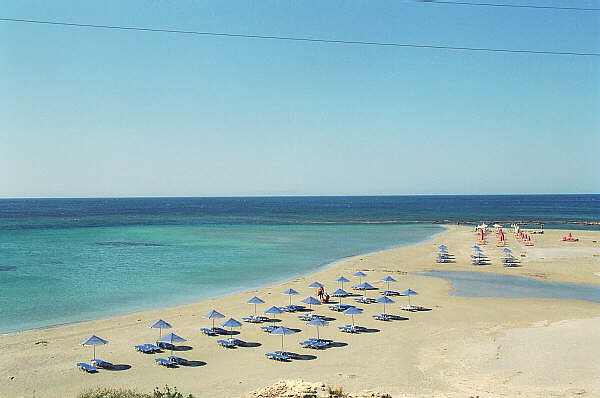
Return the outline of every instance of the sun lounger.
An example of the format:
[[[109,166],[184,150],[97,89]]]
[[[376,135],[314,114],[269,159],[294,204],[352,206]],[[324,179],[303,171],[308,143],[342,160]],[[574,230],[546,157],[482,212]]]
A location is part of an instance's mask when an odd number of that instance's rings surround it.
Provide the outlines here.
[[[174,362],[178,364],[187,364],[188,360],[180,357],[174,356],[170,356],[169,355],[168,360]]]
[[[92,373],[97,372],[97,369],[94,367],[86,363],[77,363],[77,367],[81,370],[86,372],[87,373]]]
[[[265,356],[269,359],[280,361],[288,361],[290,358],[286,356],[274,353],[266,353]]]
[[[329,344],[333,343],[333,340],[325,339],[309,338],[308,341],[314,341],[323,342]]]
[[[358,331],[358,330],[355,326],[351,325],[345,325],[343,326],[338,326],[338,330],[339,328],[342,332],[349,333],[357,333]]]
[[[148,349],[152,351],[150,352],[160,352],[161,350],[161,348],[155,345],[151,344],[144,344],[144,346]]]
[[[155,362],[159,365],[167,367],[173,367],[177,365],[178,364],[174,361],[162,358],[155,358]]]
[[[271,325],[267,325],[269,326],[261,326],[261,329],[265,332],[269,333],[273,331],[276,327]]]
[[[206,335],[212,336],[216,336],[218,334],[211,329],[207,328],[201,328],[200,331]]]
[[[262,320],[257,317],[251,316],[247,317],[243,317],[241,318],[244,322],[253,323],[259,323],[263,322]]]
[[[224,329],[218,327],[214,327],[213,329],[212,327],[213,332],[219,334],[228,334],[228,332]]]
[[[165,342],[157,342],[157,346],[160,348],[165,349],[172,350],[176,347],[173,344]]]
[[[317,349],[321,349],[329,345],[328,343],[317,341],[312,340],[309,340],[305,341],[298,343],[305,348]]]
[[[399,296],[400,294],[399,292],[395,291],[383,290],[385,291],[381,291],[380,293],[385,296]]]
[[[133,347],[138,351],[145,353],[151,353],[154,351],[149,349],[144,345],[137,345]]]
[[[370,304],[375,302],[375,300],[371,298],[363,297],[359,297],[361,298],[355,298],[354,300],[357,302],[364,304]]]
[[[330,309],[334,311],[341,312],[351,307],[351,305],[345,304],[337,304],[335,305],[329,306],[329,310]]]
[[[217,343],[221,346],[227,348],[235,348],[235,344],[229,341],[220,339],[221,340],[217,340]]]
[[[293,305],[283,306],[285,307],[280,307],[280,309],[286,312],[294,312],[299,311],[305,309],[305,307],[300,305],[295,305],[291,304]]]
[[[228,339],[229,342],[237,346],[245,346],[246,344],[246,342],[236,338],[234,338],[233,337]]]
[[[99,359],[95,359],[91,361],[93,367],[98,368],[109,369],[113,367],[113,364],[108,362],[103,361]]]
[[[377,320],[386,321],[388,321],[392,318],[389,315],[385,314],[376,314],[371,316]]]
[[[273,352],[278,355],[281,355],[290,359],[296,359],[300,356],[298,354],[290,352],[282,351],[281,350]]]

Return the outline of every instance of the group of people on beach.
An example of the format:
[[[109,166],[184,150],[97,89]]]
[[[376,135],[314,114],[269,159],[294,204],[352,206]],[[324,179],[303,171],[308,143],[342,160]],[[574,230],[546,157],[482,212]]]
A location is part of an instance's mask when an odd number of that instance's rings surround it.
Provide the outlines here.
[[[322,304],[323,303],[328,303],[330,298],[329,294],[328,294],[325,292],[323,287],[319,287],[317,291],[317,294]]]

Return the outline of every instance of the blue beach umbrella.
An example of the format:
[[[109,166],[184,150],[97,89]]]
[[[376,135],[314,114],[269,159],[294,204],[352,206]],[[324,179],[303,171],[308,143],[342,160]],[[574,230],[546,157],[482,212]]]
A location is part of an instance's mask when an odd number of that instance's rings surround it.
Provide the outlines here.
[[[303,302],[301,303],[309,304],[307,305],[311,306],[314,304],[320,304],[320,301],[317,299],[311,296],[310,296],[301,301]]]
[[[331,293],[331,296],[340,298],[340,303],[342,302],[342,298],[347,296],[350,294],[342,289],[338,289]]]
[[[236,327],[241,327],[242,325],[242,323],[238,321],[233,318],[229,318],[228,320],[221,323],[221,326],[230,328],[230,332],[232,332],[233,328]]]
[[[163,328],[167,329],[172,327],[170,324],[163,320],[158,320],[153,324],[148,327],[153,328],[158,328],[159,330],[159,338],[162,337],[162,330]]]
[[[341,283],[341,287],[343,290],[343,284],[344,282],[348,282],[350,281],[346,278],[342,276],[341,276],[334,281],[340,283]]]
[[[256,296],[247,301],[248,304],[254,304],[254,313],[256,316],[256,305],[259,304],[265,303],[266,302]]]
[[[299,293],[293,289],[290,288],[281,293],[289,296],[290,300],[290,306],[291,304],[291,299],[292,295],[298,295]]]
[[[441,245],[437,247],[440,249],[445,249],[443,250],[447,249],[447,246],[446,245]]]
[[[208,319],[212,319],[212,327],[214,330],[214,320],[217,319],[226,317],[222,314],[213,309],[208,313],[204,315],[203,316],[203,317]]]
[[[385,308],[386,304],[390,304],[395,302],[394,301],[390,299],[386,296],[382,296],[382,297],[376,300],[376,302],[383,303],[383,307],[384,307],[383,313],[385,314]]]
[[[354,318],[353,316],[356,314],[360,314],[363,312],[362,310],[355,307],[349,307],[349,308],[343,311],[343,314],[352,316],[352,325],[354,326]]]
[[[355,277],[359,277],[359,283],[362,283],[362,277],[365,277],[366,275],[366,274],[360,271],[358,271],[352,275]]]
[[[505,247],[505,248],[502,249],[502,252],[506,253],[510,253],[512,252],[510,248]]]
[[[410,289],[407,289],[407,290],[401,293],[401,295],[406,296],[408,296],[409,300],[409,306],[411,306],[410,301],[410,296],[413,295],[418,295],[418,293],[417,292]]]
[[[95,360],[95,346],[98,345],[104,345],[108,343],[108,341],[98,337],[98,336],[93,335],[87,339],[80,344],[84,346],[89,345],[94,347],[93,356],[93,360]]]
[[[366,282],[364,282],[354,287],[357,289],[363,291],[365,298],[366,296],[366,291],[375,289],[373,286]]]
[[[282,314],[284,311],[279,308],[280,307],[273,306],[268,309],[264,311],[264,313],[269,314],[275,315],[276,314]],[[274,316],[273,319],[274,321]]]
[[[294,330],[284,327],[281,326],[276,328],[269,334],[274,335],[281,335],[282,337],[282,352],[284,348],[283,341],[283,336],[296,333]]]
[[[385,277],[380,280],[387,282],[387,290],[389,290],[389,283],[392,282],[396,282],[396,280],[390,276],[389,275]]]
[[[317,330],[317,339],[320,339],[319,332],[319,327],[329,326],[327,325],[330,324],[326,321],[320,318],[313,318],[311,321],[307,322],[307,325],[311,326],[315,326]]]
[[[172,333],[169,334],[159,339],[157,342],[167,343],[171,344],[172,347],[173,343],[183,342],[187,341],[185,339],[179,336]],[[171,356],[173,355],[173,351],[171,348]]]

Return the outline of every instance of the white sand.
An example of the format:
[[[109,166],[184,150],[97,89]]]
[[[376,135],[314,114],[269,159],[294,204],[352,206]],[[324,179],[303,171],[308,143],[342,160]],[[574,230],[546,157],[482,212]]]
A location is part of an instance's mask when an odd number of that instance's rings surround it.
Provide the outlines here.
[[[344,260],[316,274],[259,290],[173,308],[150,311],[90,322],[0,336],[0,396],[5,397],[75,397],[82,389],[98,385],[132,387],[145,391],[167,384],[201,397],[240,396],[256,388],[284,379],[301,379],[343,386],[346,391],[369,389],[389,392],[396,396],[533,396],[598,396],[600,315],[600,304],[567,300],[501,299],[468,299],[448,295],[449,283],[441,279],[416,276],[409,273],[427,269],[454,269],[531,276],[546,280],[600,285],[598,247],[600,232],[578,231],[581,243],[559,242],[564,232],[547,230],[544,235],[534,236],[535,248],[523,248],[509,236],[509,243],[516,255],[525,254],[522,267],[507,269],[499,265],[500,250],[491,241],[483,250],[492,260],[492,266],[474,267],[467,261],[471,245],[475,242],[474,233],[467,227],[450,227],[449,231],[437,236],[433,241]],[[401,314],[400,306],[406,304],[406,297],[401,297],[386,311],[408,316],[409,320],[384,323],[373,320],[371,315],[382,311],[381,304],[362,305],[366,312],[356,317],[356,323],[378,331],[357,335],[347,335],[338,331],[337,326],[351,321],[345,316],[320,307],[316,312],[336,318],[330,326],[321,330],[321,336],[338,341],[340,346],[317,352],[301,349],[297,343],[315,335],[315,330],[297,319],[295,314],[281,315],[284,326],[301,329],[300,333],[285,337],[286,349],[313,355],[315,359],[278,363],[265,359],[264,353],[280,349],[281,337],[263,334],[257,325],[244,325],[238,338],[261,345],[228,351],[217,346],[216,339],[202,335],[198,330],[211,324],[200,316],[213,308],[239,319],[253,310],[245,301],[256,294],[270,305],[285,305],[289,299],[279,293],[290,286],[299,291],[298,300],[315,293],[307,285],[316,280],[326,284],[328,292],[338,288],[333,280],[342,273],[348,277],[358,269],[368,273],[367,281],[380,288],[386,285],[378,280],[388,274],[399,280],[392,287],[395,291],[410,288],[419,292],[412,303],[433,309],[426,312]],[[167,369],[154,365],[153,357],[169,355],[145,355],[134,351],[132,345],[155,341],[158,331],[146,327],[160,317],[174,324],[173,332],[188,339],[186,343],[191,349],[177,354],[204,366]],[[91,359],[91,348],[78,345],[92,333],[111,341],[108,345],[97,348],[97,356],[107,361],[132,367],[121,371],[102,371],[92,376],[75,369],[75,363]],[[434,262],[436,247],[442,243],[455,255],[458,263],[441,265]]]

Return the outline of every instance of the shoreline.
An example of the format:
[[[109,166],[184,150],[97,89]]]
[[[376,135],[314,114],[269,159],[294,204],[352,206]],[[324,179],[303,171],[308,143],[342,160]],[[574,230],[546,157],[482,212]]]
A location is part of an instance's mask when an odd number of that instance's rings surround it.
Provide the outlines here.
[[[305,273],[301,273],[291,277],[287,277],[281,280],[266,284],[237,291],[232,291],[224,293],[174,305],[170,305],[163,307],[156,307],[137,310],[114,314],[103,317],[81,320],[25,329],[3,333],[0,333],[0,337],[32,331],[37,331],[47,329],[53,329],[71,325],[97,321],[108,320],[123,316],[141,314],[152,311],[171,310],[183,306],[197,304],[210,300],[218,299],[243,294],[261,289],[271,288],[275,286],[287,283],[295,279],[308,277],[321,271],[334,266],[338,263],[360,256],[365,256],[409,246],[428,242],[432,240],[438,235],[448,231],[448,226],[431,224],[441,229],[440,231],[434,233],[429,237],[421,241],[410,243],[397,245],[379,250],[340,257],[331,261],[326,261],[318,265],[313,269]]]
[[[136,388],[142,392],[166,384],[197,396],[239,396],[282,379],[301,379],[343,386],[345,391],[358,391],[366,388],[411,397],[439,395],[463,397],[476,392],[485,395],[485,386],[530,365],[523,359],[484,363],[473,367],[464,367],[464,348],[468,346],[471,355],[468,360],[491,358],[497,350],[495,341],[516,328],[514,344],[520,344],[520,337],[534,333],[539,344],[553,344],[548,334],[551,329],[537,327],[562,322],[572,340],[555,348],[561,356],[580,355],[576,361],[599,362],[591,349],[577,351],[577,341],[595,349],[596,341],[587,341],[600,331],[599,304],[575,300],[543,299],[462,298],[450,295],[451,283],[443,279],[411,275],[413,271],[429,269],[484,271],[466,261],[475,238],[469,227],[449,226],[426,242],[342,259],[314,272],[271,286],[165,309],[147,311],[50,328],[31,330],[0,336],[0,380],[11,380],[0,385],[0,396],[29,398],[43,390],[45,397],[73,397],[84,388],[101,385]],[[391,287],[396,291],[409,287],[421,293],[412,301],[432,311],[408,313],[399,310],[407,297],[396,298],[389,311],[410,318],[406,321],[382,323],[371,318],[370,313],[381,310],[380,303],[363,306],[365,314],[355,320],[375,332],[350,336],[337,330],[337,325],[350,320],[345,316],[317,306],[316,311],[336,318],[333,325],[322,330],[322,336],[339,341],[340,347],[314,352],[306,352],[312,359],[284,364],[266,360],[263,354],[281,348],[281,339],[264,334],[256,325],[243,324],[239,338],[258,344],[255,348],[241,348],[231,351],[218,347],[214,339],[200,334],[199,329],[211,324],[201,316],[213,308],[229,317],[239,318],[253,311],[245,301],[255,294],[268,302],[259,307],[260,312],[272,305],[287,304],[288,298],[279,292],[290,287],[302,292],[294,301],[315,293],[307,285],[315,280],[326,284],[328,291],[339,285],[332,282],[340,273],[349,278],[357,269],[366,272],[368,282],[379,288],[386,287],[380,278],[388,274],[399,280]],[[590,245],[600,234],[592,231],[584,233],[583,245],[567,247],[554,239],[564,231],[547,231],[544,237],[536,238],[535,250],[527,249],[527,262],[515,269],[505,269],[495,262],[485,271],[527,276],[549,281],[568,279],[600,285],[597,259],[591,253],[600,250],[600,245]],[[173,324],[173,332],[187,339],[190,350],[177,354],[192,360],[201,360],[206,365],[167,370],[153,364],[153,358],[133,351],[132,345],[153,341],[159,334],[147,326],[160,317]],[[594,394],[600,390],[587,379],[590,371],[568,376],[573,379],[565,382],[560,374],[553,380],[527,382],[526,377],[517,377],[495,387],[500,391],[510,387],[508,396],[524,391],[565,392],[574,385]],[[91,356],[89,348],[78,345],[91,334],[95,334],[110,341],[107,346],[99,347],[97,355],[104,360],[130,366],[130,370],[113,372],[102,370],[96,375],[87,375],[77,371],[74,364]],[[298,342],[315,334],[314,328],[307,327],[293,313],[279,316],[286,327],[301,329],[301,333],[285,337],[286,348],[299,352]],[[447,244],[458,263],[433,265],[437,246],[441,243]],[[491,235],[485,251],[492,258],[499,249],[493,244]],[[499,352],[511,358],[519,353],[502,348]],[[535,371],[544,374],[545,361],[540,361]],[[368,363],[370,357],[386,368]],[[523,342],[523,350],[536,348]],[[484,364],[489,374],[479,374]],[[514,247],[514,239],[510,238],[509,246]],[[570,327],[582,323],[582,328]]]

